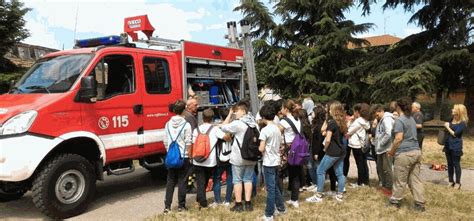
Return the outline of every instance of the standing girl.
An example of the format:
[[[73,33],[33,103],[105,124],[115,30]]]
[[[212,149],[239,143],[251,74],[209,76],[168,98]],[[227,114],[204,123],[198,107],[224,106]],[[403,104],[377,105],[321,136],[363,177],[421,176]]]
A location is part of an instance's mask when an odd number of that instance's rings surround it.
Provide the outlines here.
[[[343,107],[340,102],[333,102],[329,107],[329,118],[327,122],[327,127],[322,127],[325,134],[324,147],[325,154],[320,163],[317,169],[317,183],[318,181],[317,193],[312,198],[307,200],[310,202],[321,202],[324,196],[323,189],[324,191],[325,176],[328,169],[334,165],[334,168],[338,183],[338,190],[335,199],[339,201],[343,201],[343,195],[345,184],[345,177],[343,173],[343,167],[346,151],[342,143],[343,136],[347,131],[347,125],[344,118],[345,116]]]
[[[297,133],[302,133],[302,124],[300,119],[299,121],[299,116],[297,106],[293,100],[286,100],[283,104],[281,112],[284,117],[280,120],[279,128],[283,135],[282,144],[283,144],[282,148],[285,155],[287,155],[289,149]],[[298,200],[299,198],[299,189],[301,185],[302,170],[302,166],[288,165],[289,185],[291,192],[291,199],[286,202],[296,208],[300,207],[299,206]],[[297,129],[297,131],[294,131],[293,127]]]
[[[462,136],[467,126],[468,119],[467,110],[465,106],[461,104],[455,104],[452,110],[452,114],[453,118],[450,122],[445,122],[445,127],[449,135],[446,141],[444,150],[447,160],[449,181],[451,186],[457,189],[461,189],[461,173],[460,160],[463,153],[463,141]],[[454,174],[456,174],[456,182],[454,182]]]

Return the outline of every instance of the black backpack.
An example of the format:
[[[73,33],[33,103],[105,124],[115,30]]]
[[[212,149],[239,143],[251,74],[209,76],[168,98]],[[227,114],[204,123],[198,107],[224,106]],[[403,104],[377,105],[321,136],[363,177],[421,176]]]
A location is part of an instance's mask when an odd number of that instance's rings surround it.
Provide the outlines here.
[[[241,146],[239,142],[236,138],[233,139],[237,141],[237,144],[240,150],[242,158],[245,160],[254,161],[258,161],[261,157],[261,153],[258,148],[260,143],[259,138],[259,132],[257,128],[255,127],[250,127],[247,123],[243,122],[247,125],[247,129],[244,135],[243,141]]]

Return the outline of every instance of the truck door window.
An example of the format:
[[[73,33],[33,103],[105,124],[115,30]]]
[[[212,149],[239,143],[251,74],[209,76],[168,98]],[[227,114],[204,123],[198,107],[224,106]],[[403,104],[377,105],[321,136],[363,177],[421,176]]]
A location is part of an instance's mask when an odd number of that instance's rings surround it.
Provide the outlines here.
[[[166,60],[161,58],[145,57],[143,60],[145,80],[146,89],[147,93],[152,94],[169,94],[171,91],[171,85],[169,69],[169,65]]]
[[[110,56],[106,56],[98,63],[94,69],[92,74],[95,78],[97,82],[98,87],[98,95],[97,99],[102,100],[107,99],[111,97],[123,94],[129,94],[135,92],[135,75],[133,59],[130,55],[111,55]]]

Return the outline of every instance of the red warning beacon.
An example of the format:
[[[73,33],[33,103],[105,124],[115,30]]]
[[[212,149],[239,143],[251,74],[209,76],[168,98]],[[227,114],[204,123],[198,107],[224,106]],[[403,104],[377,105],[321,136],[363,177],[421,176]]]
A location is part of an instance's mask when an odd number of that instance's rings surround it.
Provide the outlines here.
[[[137,16],[125,18],[124,21],[124,32],[125,32],[134,40],[132,41],[137,41],[138,39],[138,35],[135,31],[142,31],[147,37],[149,39],[151,38],[153,33],[155,29],[154,28],[151,24],[149,20],[147,15],[140,15],[142,16]]]

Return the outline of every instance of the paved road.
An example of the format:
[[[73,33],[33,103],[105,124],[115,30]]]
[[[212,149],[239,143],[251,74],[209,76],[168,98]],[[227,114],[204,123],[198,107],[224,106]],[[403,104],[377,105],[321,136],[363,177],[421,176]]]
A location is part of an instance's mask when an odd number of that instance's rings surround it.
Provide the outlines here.
[[[112,176],[105,177],[105,181],[98,183],[96,197],[85,213],[70,220],[141,220],[145,218],[162,212],[164,208],[165,184],[164,180],[158,180],[152,177],[145,169],[138,167],[135,172],[130,174],[116,177]],[[16,201],[0,204],[0,220],[41,220],[48,218],[39,212],[32,202],[31,193],[27,193],[24,197]],[[187,195],[189,198],[194,196]]]
[[[138,167],[134,173],[117,177],[112,176],[106,177],[104,182],[98,182],[96,198],[85,213],[70,220],[140,220],[160,213],[164,210],[165,182],[162,180],[158,180],[152,177],[145,169]],[[31,200],[31,194],[27,193],[24,197],[16,201],[5,203],[0,203],[0,220],[42,220],[47,218],[38,211]],[[422,176],[424,180],[442,185],[447,185],[447,172],[441,172],[429,170],[427,165],[423,165],[422,170]],[[463,170],[462,182],[463,184],[463,189],[474,191],[474,170]],[[369,164],[371,179],[377,179],[374,161]],[[357,177],[357,171],[352,157],[351,168],[349,173],[349,177]],[[187,203],[190,207],[195,199],[193,195],[188,195]],[[177,207],[175,194],[175,201],[173,207]],[[208,197],[212,196],[209,193]]]

